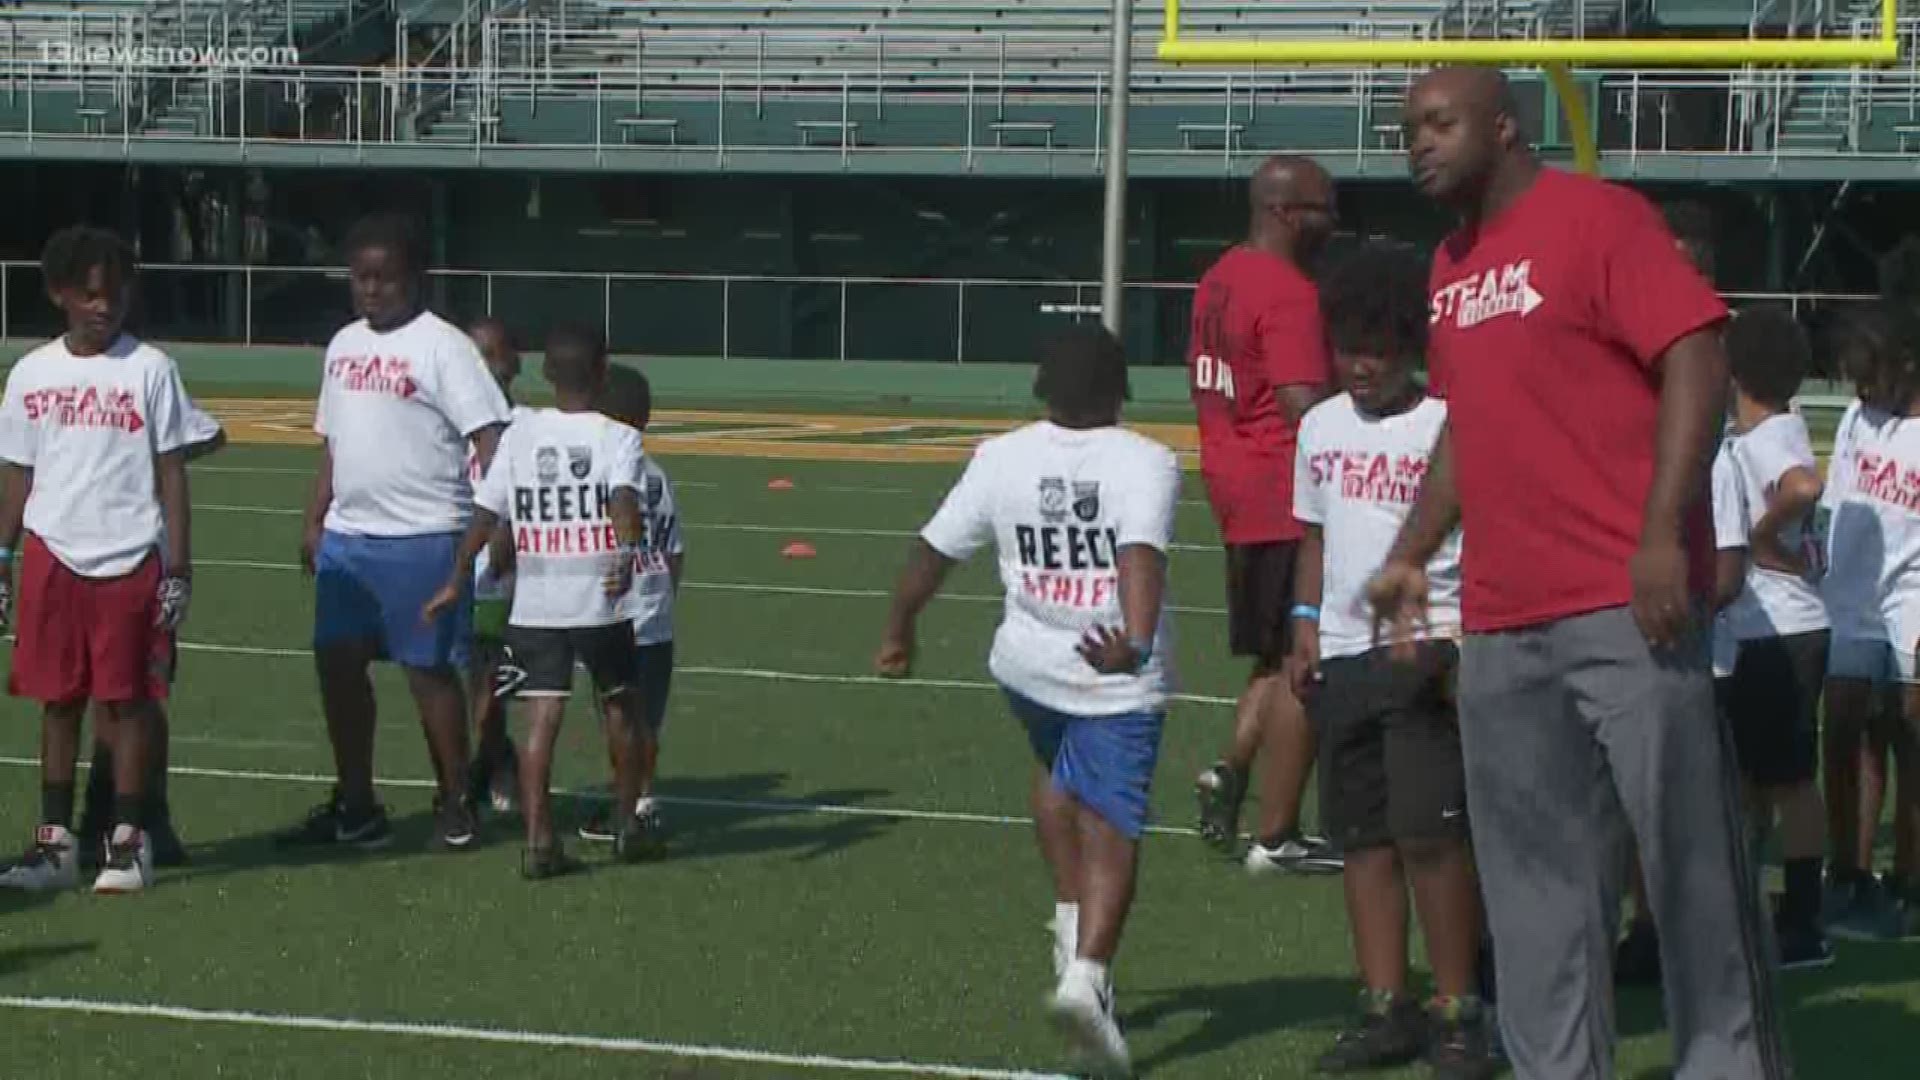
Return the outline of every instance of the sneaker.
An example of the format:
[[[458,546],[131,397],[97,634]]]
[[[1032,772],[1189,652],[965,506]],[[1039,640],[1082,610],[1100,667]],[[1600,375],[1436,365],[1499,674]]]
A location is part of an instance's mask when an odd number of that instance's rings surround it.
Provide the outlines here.
[[[18,861],[0,872],[0,888],[34,891],[43,891],[74,888],[78,881],[78,856],[73,835],[63,825],[42,825],[36,830],[34,839]]]
[[[1488,1034],[1489,1018],[1485,1009],[1477,999],[1456,998],[1447,1001],[1435,1000],[1428,1013],[1429,1039],[1426,1051],[1427,1062],[1436,1080],[1490,1080],[1499,1070],[1498,1060],[1492,1050]]]
[[[1113,995],[1110,979],[1100,985],[1078,965],[1070,965],[1048,1003],[1048,1014],[1056,1029],[1072,1048],[1091,1076],[1105,1078],[1126,1077],[1131,1075],[1130,1053],[1113,1013]]]
[[[550,847],[527,848],[522,857],[521,876],[528,881],[539,881],[572,873],[580,868],[580,864],[571,858],[559,844]]]
[[[1335,1044],[1317,1059],[1316,1067],[1321,1073],[1335,1074],[1391,1068],[1409,1063],[1419,1058],[1428,1045],[1429,1039],[1426,1016],[1415,1003],[1404,995],[1378,994],[1364,990],[1360,996],[1360,1014],[1355,1024],[1337,1035]]]
[[[1257,841],[1250,846],[1244,860],[1247,871],[1255,876],[1273,873],[1316,875],[1340,874],[1344,869],[1344,856],[1324,838],[1297,832],[1274,843]]]
[[[601,804],[584,823],[577,827],[577,834],[583,841],[598,842],[614,842],[617,838],[617,830],[613,823],[612,804]]]
[[[1649,921],[1636,919],[1616,947],[1614,966],[1614,978],[1617,986],[1640,987],[1658,987],[1663,979],[1658,934],[1653,924]]]
[[[1898,919],[1898,904],[1879,879],[1867,874],[1854,882],[1851,897],[1828,927],[1828,933],[1837,938],[1850,941],[1888,941]]]
[[[615,840],[617,858],[626,863],[656,858],[664,854],[665,838],[663,822],[657,810],[649,804],[644,810],[628,817]]]
[[[384,806],[376,803],[360,817],[350,817],[340,803],[337,792],[330,800],[313,808],[301,823],[276,835],[274,839],[276,846],[289,848],[346,845],[366,849],[378,849],[391,842],[391,826]]]
[[[1247,793],[1247,777],[1222,760],[1216,763],[1197,778],[1195,788],[1199,811],[1199,832],[1206,843],[1229,854],[1238,842],[1240,813]]]
[[[105,860],[93,886],[95,894],[127,894],[142,891],[153,883],[153,862],[150,844],[145,831],[123,826],[116,830],[115,838],[108,840],[105,849]]]
[[[439,842],[443,847],[456,850],[468,848],[475,841],[476,823],[471,804],[464,794],[449,802],[439,795],[435,797],[434,808]]]
[[[1810,969],[1828,966],[1834,961],[1832,945],[1816,923],[1805,920],[1775,917],[1776,944],[1780,968],[1784,971]]]

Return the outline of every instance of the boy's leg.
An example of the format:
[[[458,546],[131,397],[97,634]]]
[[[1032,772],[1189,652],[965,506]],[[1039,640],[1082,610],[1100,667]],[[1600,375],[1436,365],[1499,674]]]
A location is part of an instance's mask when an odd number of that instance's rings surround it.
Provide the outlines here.
[[[421,611],[443,581],[458,549],[459,534],[446,533],[380,541],[372,551],[368,576],[378,601],[387,655],[405,669],[429,749],[437,785],[436,809],[441,844],[454,849],[470,846],[475,833],[474,815],[467,801],[466,781],[469,757],[468,716],[460,670],[467,665],[472,637],[472,605],[467,596],[432,623],[422,622]]]
[[[639,646],[640,701],[643,735],[639,768],[640,795],[644,799],[652,796],[657,778],[661,738],[670,695],[674,663],[674,643],[670,640]]]
[[[110,723],[109,709],[105,704],[94,703],[91,707],[93,733],[90,768],[81,807],[77,837],[81,845],[83,861],[97,859],[104,848],[104,843],[113,823],[114,774],[112,749],[105,739]]]
[[[514,753],[506,732],[506,711],[504,702],[495,693],[501,648],[497,636],[476,633],[472,650],[466,689],[472,716],[473,752],[468,783],[469,800],[475,805],[490,803],[497,812],[511,810],[510,801],[495,798],[497,778],[512,766]]]
[[[335,763],[337,784],[329,800],[313,809],[304,821],[279,835],[278,842],[292,846],[351,844],[370,848],[390,841],[390,826],[374,790],[374,740],[377,711],[369,667],[382,655],[384,628],[371,572],[373,541],[326,532],[316,554],[314,643],[315,667],[327,732]]]
[[[77,880],[77,854],[71,830],[80,733],[90,686],[87,634],[87,595],[82,581],[58,563],[35,535],[24,533],[17,571],[13,627],[16,636],[8,676],[8,690],[13,696],[42,702],[40,826],[21,859],[0,873],[0,887],[36,890],[71,887]]]
[[[1037,766],[1034,771],[1030,801],[1036,827],[1036,837],[1053,884],[1054,912],[1050,925],[1054,937],[1053,974],[1057,980],[1078,953],[1080,905],[1083,873],[1078,808],[1073,799],[1053,783],[1050,760]]]
[[[550,796],[552,756],[573,681],[574,645],[567,630],[509,627],[508,646],[525,676],[516,693],[528,722],[528,731],[519,749],[520,798],[527,846],[521,874],[532,881],[555,875],[572,868],[552,826]]]
[[[410,666],[405,669],[410,690],[419,713],[436,777],[437,787],[435,802],[441,844],[456,849],[469,846],[475,836],[475,823],[466,788],[468,753],[466,702],[459,674],[454,667],[423,668]]]
[[[1827,631],[1747,642],[1735,675],[1737,710],[1731,713],[1743,771],[1764,796],[1752,824],[1764,826],[1777,810],[1786,883],[1776,922],[1780,963],[1787,968],[1819,966],[1831,961],[1831,952],[1822,929],[1823,882],[1826,818],[1817,787],[1820,693],[1825,684],[1830,643]]]

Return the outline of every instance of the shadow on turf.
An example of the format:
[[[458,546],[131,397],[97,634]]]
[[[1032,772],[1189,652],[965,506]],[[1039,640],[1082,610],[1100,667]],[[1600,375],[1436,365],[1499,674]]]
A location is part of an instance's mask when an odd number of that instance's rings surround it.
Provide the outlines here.
[[[388,846],[374,850],[334,847],[281,847],[275,843],[275,835],[296,821],[276,822],[269,831],[204,843],[188,842],[189,865],[160,873],[162,881],[184,882],[267,868],[291,868],[340,862],[378,863],[438,853],[434,838],[434,816],[427,808],[391,816],[392,840]]]
[[[76,954],[95,951],[95,942],[69,942],[59,944],[37,945],[8,949],[0,949],[0,979],[22,974],[36,967],[60,961]]]
[[[662,780],[660,790],[670,843],[669,860],[762,854],[790,849],[797,860],[806,861],[831,856],[892,829],[901,820],[869,815],[822,814],[794,804],[828,804],[855,808],[892,794],[878,788],[846,788],[818,790],[798,798],[784,792],[788,779],[785,774],[759,773],[737,776]],[[571,808],[562,811],[563,826],[571,828],[611,797],[604,789],[573,795]]]
[[[1127,998],[1146,1000],[1145,1005],[1127,1009],[1121,1023],[1128,1032],[1147,1032],[1165,1020],[1198,1015],[1200,1027],[1137,1063],[1142,1073],[1184,1059],[1223,1051],[1238,1043],[1284,1028],[1326,1026],[1332,1039],[1332,1028],[1353,1009],[1354,993],[1352,980],[1339,978],[1279,976],[1236,983],[1198,985],[1175,989],[1128,991]]]

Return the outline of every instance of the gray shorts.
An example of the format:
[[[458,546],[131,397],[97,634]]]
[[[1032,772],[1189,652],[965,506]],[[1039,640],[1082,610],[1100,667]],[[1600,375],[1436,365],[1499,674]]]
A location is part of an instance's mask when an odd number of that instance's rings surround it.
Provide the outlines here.
[[[1768,956],[1771,927],[1761,919],[1758,888],[1743,826],[1731,737],[1714,704],[1707,641],[1669,652],[1650,649],[1626,608],[1615,608],[1515,631],[1468,635],[1462,645],[1459,696],[1470,824],[1496,953],[1502,1035],[1520,1080],[1596,1080],[1613,1076],[1613,957],[1629,838],[1637,843],[1660,940],[1676,1080],[1782,1080],[1791,1075],[1778,1028]]]

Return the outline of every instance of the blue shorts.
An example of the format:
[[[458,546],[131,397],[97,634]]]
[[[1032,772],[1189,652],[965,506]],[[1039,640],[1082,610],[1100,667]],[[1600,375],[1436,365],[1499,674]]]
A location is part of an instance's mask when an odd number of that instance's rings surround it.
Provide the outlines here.
[[[1898,650],[1886,641],[1835,637],[1829,646],[1827,675],[1828,679],[1844,679],[1865,681],[1878,685],[1916,682],[1916,667],[1914,654]]]
[[[1014,714],[1025,725],[1031,747],[1050,775],[1054,786],[1094,812],[1128,838],[1136,841],[1146,828],[1151,782],[1156,766],[1165,713],[1138,712],[1098,717],[1075,716],[1050,709],[1010,690],[1006,692]]]
[[[326,531],[316,555],[315,650],[347,641],[371,641],[377,645],[377,656],[411,668],[429,670],[466,667],[473,611],[469,595],[431,624],[422,620],[422,609],[451,575],[461,533],[446,533],[407,537],[362,537]]]

